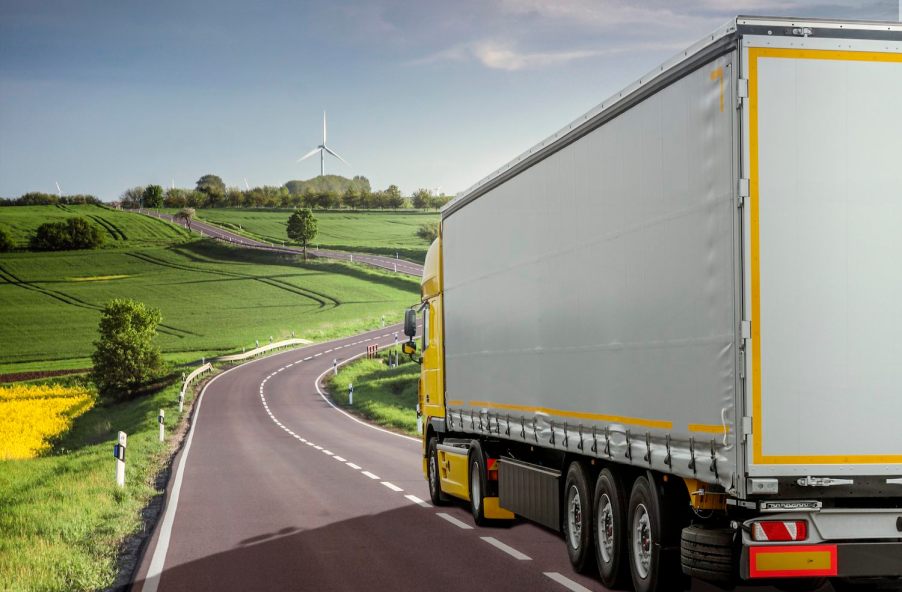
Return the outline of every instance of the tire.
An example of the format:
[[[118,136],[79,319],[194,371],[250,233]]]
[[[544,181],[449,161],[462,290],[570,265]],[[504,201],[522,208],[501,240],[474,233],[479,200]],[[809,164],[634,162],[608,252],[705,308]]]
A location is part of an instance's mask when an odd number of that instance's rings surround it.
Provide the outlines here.
[[[738,568],[738,556],[735,543],[735,532],[728,528],[709,528],[695,525],[683,529],[681,535],[680,556],[682,570],[684,574],[727,588],[736,586]]]
[[[563,500],[562,530],[571,564],[578,573],[585,573],[591,570],[594,561],[592,500],[589,490],[589,480],[586,468],[580,462],[572,462],[568,469],[565,481]]]
[[[450,499],[441,490],[440,477],[438,467],[437,444],[437,438],[433,437],[429,439],[427,447],[427,479],[431,502],[436,506],[448,505]]]
[[[471,445],[470,449],[468,467],[468,483],[470,502],[470,509],[475,523],[479,526],[486,526],[489,522],[484,515],[484,501],[486,489],[486,481],[485,458],[481,447],[478,442],[474,440]]]
[[[606,588],[621,589],[628,585],[630,577],[626,527],[628,498],[622,482],[610,469],[605,468],[600,473],[596,482],[593,500],[593,532],[595,543],[595,556],[601,581]]]
[[[662,513],[663,503],[648,476],[640,476],[634,482],[630,498],[627,523],[630,572],[635,592],[651,592],[683,590],[687,587],[688,580],[681,571],[679,564],[671,554],[665,552],[666,542],[674,536],[665,525],[674,522]]]

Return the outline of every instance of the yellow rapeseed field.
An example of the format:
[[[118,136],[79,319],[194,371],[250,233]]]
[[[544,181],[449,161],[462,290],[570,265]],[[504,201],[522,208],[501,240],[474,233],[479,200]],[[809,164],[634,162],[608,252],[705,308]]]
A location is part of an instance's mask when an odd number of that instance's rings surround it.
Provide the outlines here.
[[[67,430],[73,419],[88,410],[94,403],[94,396],[84,387],[68,387],[56,385],[17,385],[0,388],[0,460],[33,458],[50,447],[49,440]]]

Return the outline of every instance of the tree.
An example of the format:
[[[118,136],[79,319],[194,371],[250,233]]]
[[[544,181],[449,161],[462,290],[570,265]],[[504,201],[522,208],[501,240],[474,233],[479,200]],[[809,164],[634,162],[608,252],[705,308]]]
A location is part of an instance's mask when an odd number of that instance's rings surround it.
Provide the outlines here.
[[[185,190],[177,188],[171,188],[166,191],[163,203],[165,207],[172,208],[179,208],[187,206],[187,193]]]
[[[154,343],[157,327],[162,319],[160,311],[130,299],[114,299],[107,303],[103,310],[99,326],[99,338],[94,344],[92,377],[102,397],[110,399],[120,399],[132,397],[136,389],[159,375],[162,365],[160,349]]]
[[[187,228],[190,230],[192,222],[196,215],[196,209],[189,207],[184,207],[176,214],[176,218],[183,220]]]
[[[424,210],[431,206],[432,193],[427,189],[421,188],[414,192],[412,196],[412,204],[414,208],[422,209]]]
[[[13,246],[11,240],[7,232],[2,228],[0,228],[0,252],[6,252],[11,251]]]
[[[101,229],[96,225],[84,218],[73,217],[61,222],[48,222],[40,225],[30,240],[30,249],[38,251],[50,251],[84,249],[96,248],[102,244],[104,239]]]
[[[393,209],[401,208],[404,204],[404,199],[399,188],[395,185],[391,185],[384,191],[385,201],[385,207]]]
[[[142,207],[142,202],[145,187],[141,186],[137,186],[126,190],[121,194],[120,199],[123,208],[130,209],[136,209]]]
[[[435,221],[430,223],[422,224],[416,231],[417,236],[431,243],[433,241],[438,237],[439,231],[439,224]]]
[[[299,243],[303,246],[304,258],[307,258],[307,244],[315,238],[317,231],[317,221],[309,208],[303,208],[295,211],[289,218],[287,226],[287,234],[289,238]]]
[[[149,185],[145,187],[142,195],[143,201],[143,207],[148,208],[159,208],[163,206],[163,190],[161,186],[157,185]]]
[[[207,195],[211,203],[215,203],[221,200],[225,196],[226,186],[220,177],[212,174],[208,174],[201,177],[197,182],[196,187],[197,191],[201,192]]]

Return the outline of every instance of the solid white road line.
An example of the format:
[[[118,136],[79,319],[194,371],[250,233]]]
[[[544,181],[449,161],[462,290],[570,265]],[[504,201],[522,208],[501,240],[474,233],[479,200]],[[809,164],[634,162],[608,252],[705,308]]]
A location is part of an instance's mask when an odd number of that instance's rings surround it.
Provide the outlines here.
[[[187,460],[193,440],[193,436],[199,420],[199,415],[204,395],[208,387],[219,378],[243,366],[236,366],[216,376],[206,383],[199,396],[194,411],[194,418],[190,426],[185,442],[184,449],[178,463],[170,496],[166,501],[159,535],[142,588],[142,592],[156,592],[158,588],[170,542],[174,520],[177,508]]]
[[[315,387],[320,397],[336,410],[355,422],[368,428],[408,440],[420,444],[420,439],[393,432],[373,425],[367,422],[361,420],[346,412],[338,407],[325,395],[320,387],[320,382],[325,375],[332,371],[332,368],[328,368],[319,375],[315,381]],[[340,362],[338,365],[341,366],[367,354],[365,353],[358,354]]]
[[[376,475],[368,471],[363,471],[362,474],[374,480],[378,480],[381,478]]]
[[[557,572],[542,572],[545,576],[560,584],[573,592],[591,592],[591,590],[568,578]]]
[[[508,554],[518,560],[530,560],[532,559],[528,556],[493,537],[479,537],[484,541],[492,545]]]
[[[467,524],[446,513],[440,512],[435,514],[440,517],[454,525],[466,530],[474,528],[471,525]]]
[[[412,502],[422,507],[428,508],[433,507],[428,503],[414,495],[408,495],[403,496]]]
[[[387,481],[382,481],[381,484],[390,489],[396,492],[400,492],[404,490],[403,489]]]

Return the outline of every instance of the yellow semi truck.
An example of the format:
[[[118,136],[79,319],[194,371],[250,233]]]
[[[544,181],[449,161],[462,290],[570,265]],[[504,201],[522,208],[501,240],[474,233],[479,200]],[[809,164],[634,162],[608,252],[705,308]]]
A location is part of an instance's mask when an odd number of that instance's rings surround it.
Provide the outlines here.
[[[420,402],[424,469],[433,502],[467,501],[477,523],[521,517],[561,531],[574,568],[583,572],[595,564],[606,587],[632,586],[642,592],[680,589],[692,575],[728,587],[742,581],[819,585],[828,578],[838,590],[899,586],[902,575],[902,313],[902,116],[902,24],[738,17],[459,195],[443,209],[440,236],[429,249],[422,278],[422,303],[406,313],[407,353],[421,356]],[[412,340],[419,314],[424,326],[421,344]]]

